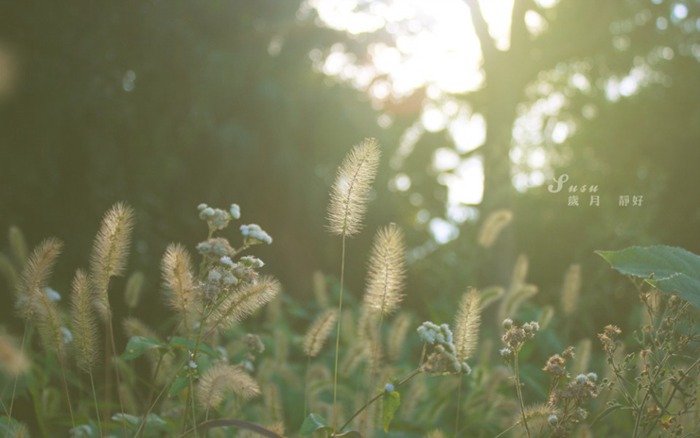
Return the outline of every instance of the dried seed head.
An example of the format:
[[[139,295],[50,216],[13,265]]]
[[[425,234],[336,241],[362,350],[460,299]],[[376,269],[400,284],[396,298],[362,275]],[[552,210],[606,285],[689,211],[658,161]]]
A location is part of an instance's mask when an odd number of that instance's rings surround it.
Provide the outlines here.
[[[133,226],[133,209],[124,203],[117,203],[105,214],[94,242],[91,258],[91,274],[90,278],[95,296],[96,301],[95,305],[101,317],[106,320],[111,312],[107,293],[110,277],[121,275],[125,268],[130,246],[130,237]]]
[[[463,361],[469,358],[475,351],[477,346],[480,322],[481,317],[480,314],[479,295],[477,289],[472,289],[462,296],[455,319],[454,328],[455,326],[454,337],[458,360]]]
[[[228,295],[214,312],[212,320],[218,325],[224,328],[229,328],[235,325],[269,302],[277,296],[280,291],[281,287],[277,280],[268,276],[262,276],[253,283],[244,286]]]
[[[86,274],[79,269],[76,273],[72,283],[71,304],[72,325],[74,338],[74,349],[76,356],[76,361],[80,369],[86,372],[90,372],[96,362],[98,355],[98,330],[94,315],[92,312],[92,299]]]
[[[337,320],[338,313],[336,309],[330,309],[317,318],[308,331],[304,340],[304,350],[305,354],[311,357],[316,357],[322,348]]]
[[[379,231],[375,237],[369,263],[368,282],[364,298],[365,303],[372,312],[386,315],[391,313],[397,309],[403,297],[402,292],[405,275],[405,248],[402,231],[393,223]]]
[[[15,340],[9,336],[4,334],[0,336],[0,369],[11,376],[16,377],[28,371],[30,364],[29,359],[24,354],[16,345]]]
[[[207,409],[216,408],[223,400],[227,392],[232,392],[238,397],[243,400],[247,400],[256,396],[261,393],[260,389],[257,383],[253,378],[240,368],[227,364],[220,363],[211,366],[202,376],[197,386],[196,396],[199,403],[203,408]]]
[[[479,232],[478,239],[478,244],[487,249],[493,245],[504,228],[509,225],[513,218],[513,215],[511,211],[503,209],[492,212],[485,220]]]
[[[361,144],[354,146],[345,158],[338,170],[335,182],[331,190],[331,198],[328,210],[329,231],[335,235],[350,236],[357,234],[361,228],[370,189],[377,172],[381,152],[375,139],[366,139]]]
[[[185,247],[180,244],[170,244],[167,248],[162,261],[161,271],[167,295],[167,301],[171,308],[180,313],[183,318],[192,310],[192,307],[196,302],[194,275],[192,272],[192,265],[190,256]]]
[[[36,311],[37,302],[41,296],[55,264],[58,256],[61,252],[62,244],[58,239],[50,238],[45,240],[33,250],[27,261],[19,282],[19,287],[17,291],[17,306],[21,315],[27,319],[32,319]]]

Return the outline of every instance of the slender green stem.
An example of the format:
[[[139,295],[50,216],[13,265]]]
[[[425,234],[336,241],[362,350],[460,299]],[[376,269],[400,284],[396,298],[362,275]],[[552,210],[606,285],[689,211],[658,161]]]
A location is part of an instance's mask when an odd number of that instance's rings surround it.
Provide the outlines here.
[[[305,373],[305,396],[304,411],[303,418],[305,419],[307,415],[309,406],[309,371],[311,359],[311,356],[307,356],[307,361]]]
[[[519,375],[519,352],[516,350],[514,353],[514,376],[517,394],[520,406],[522,421],[524,427],[526,431],[527,437],[530,438],[531,436],[525,413],[525,406],[523,397],[522,392],[521,383]]]
[[[63,387],[68,405],[71,420],[72,428],[76,428],[76,425],[72,405],[69,391],[66,377],[65,368],[65,363],[63,358],[59,358],[59,365],[61,369],[61,375]]]
[[[99,410],[99,407],[95,387],[92,371],[89,371],[89,375],[93,400],[95,407],[95,411],[97,419],[98,428],[100,437],[104,437]]]
[[[338,365],[341,327],[343,295],[344,280],[345,260],[346,237],[344,232],[342,238],[341,263],[340,286],[339,295],[338,316],[335,351],[334,370],[333,393],[333,429],[335,430],[338,418],[337,392]]]
[[[338,433],[345,429],[355,418],[372,404],[379,399],[386,393],[382,390],[359,409],[337,430],[334,427],[334,432]],[[395,385],[395,389],[401,386],[409,381],[417,375],[423,372],[423,368],[419,367],[413,371],[401,380]]]
[[[114,336],[112,314],[111,316],[111,310],[108,315],[107,324],[107,329],[109,333],[110,346],[112,354],[114,355],[114,370],[116,379],[117,389],[117,395],[119,403],[121,415],[122,425],[125,433],[127,433],[127,428],[125,416],[124,417],[125,412],[124,405],[120,389],[121,389],[121,384],[118,366],[117,365],[118,359],[115,340]],[[105,363],[106,367],[108,367],[110,363]]]
[[[455,438],[458,438],[459,425],[460,421],[461,405],[462,387],[463,383],[463,379],[461,375],[460,374],[459,379],[458,393],[457,406],[455,424],[455,430],[454,434]]]
[[[14,379],[13,386],[12,394],[9,408],[8,413],[8,418],[12,418],[13,407],[15,398],[17,385],[19,377],[17,374]],[[24,346],[28,329],[28,323],[25,322],[25,327],[20,345],[20,352],[24,354]]]

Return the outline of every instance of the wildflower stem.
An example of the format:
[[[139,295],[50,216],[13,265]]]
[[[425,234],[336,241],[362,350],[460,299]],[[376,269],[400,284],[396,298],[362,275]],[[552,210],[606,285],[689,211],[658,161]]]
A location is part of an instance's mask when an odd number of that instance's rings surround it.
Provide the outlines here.
[[[307,356],[307,360],[305,374],[305,398],[304,411],[303,418],[305,419],[307,415],[308,411],[309,403],[309,392],[308,394],[309,388],[308,389],[309,383],[309,371],[311,359],[311,356]]]
[[[521,383],[519,375],[519,351],[515,350],[513,354],[514,356],[514,376],[517,396],[519,401],[521,413],[522,421],[524,427],[526,431],[527,437],[530,438],[531,436],[525,413],[525,406],[523,397],[522,392]]]
[[[344,232],[342,237],[341,262],[340,287],[339,295],[338,316],[336,342],[335,350],[334,371],[333,394],[333,428],[334,431],[337,424],[338,415],[337,398],[337,386],[338,368],[339,350],[341,327],[343,295],[344,278],[345,260],[346,236]]]
[[[107,318],[107,329],[109,333],[109,342],[110,340],[112,354],[114,355],[114,368],[116,380],[117,388],[117,395],[120,407],[122,426],[126,434],[127,432],[127,427],[126,423],[124,406],[122,396],[120,390],[121,385],[118,366],[117,368],[118,359],[115,340],[114,338],[113,323],[112,316],[110,311]],[[110,365],[107,363],[106,368]]]
[[[99,433],[99,437],[104,437],[99,410],[99,406],[98,404],[93,375],[92,371],[89,371],[89,375],[93,400],[95,406],[95,410],[97,421]]]
[[[7,413],[8,418],[12,418],[13,407],[15,398],[17,385],[19,377],[17,374],[14,378],[12,394],[9,407],[8,414]],[[26,338],[29,325],[25,321],[25,328],[20,345],[20,352],[24,353],[24,346]]]
[[[373,403],[379,399],[386,393],[382,390],[359,409],[337,430],[334,428],[334,432],[341,432],[361,413]],[[417,375],[423,372],[423,368],[419,367],[413,371],[397,383],[395,384],[394,388],[396,389],[409,381]]]
[[[455,438],[459,437],[458,436],[459,426],[460,421],[461,403],[462,387],[463,381],[462,376],[459,376],[458,397],[457,402],[457,406],[455,424],[455,430],[454,434]]]
[[[72,405],[66,377],[65,368],[65,364],[62,358],[59,358],[59,365],[61,369],[61,375],[62,379],[63,387],[65,393],[71,419],[72,428],[76,428],[76,425]]]

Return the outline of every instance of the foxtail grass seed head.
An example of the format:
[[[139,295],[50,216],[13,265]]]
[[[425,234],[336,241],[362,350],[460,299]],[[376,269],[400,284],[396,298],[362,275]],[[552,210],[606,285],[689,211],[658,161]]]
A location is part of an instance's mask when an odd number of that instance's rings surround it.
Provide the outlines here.
[[[268,276],[262,276],[253,283],[245,285],[238,290],[228,295],[213,313],[213,320],[223,328],[231,328],[246,318],[276,297],[280,291],[281,287],[277,280]]]
[[[304,340],[304,353],[310,357],[315,357],[318,355],[336,323],[338,313],[336,309],[329,309],[316,319],[316,320],[309,329]]]
[[[242,401],[248,400],[256,396],[260,395],[261,391],[256,381],[249,375],[239,367],[221,363],[213,365],[202,375],[197,386],[196,393],[197,400],[201,407],[208,410],[215,408],[223,401],[227,393],[232,392]]]
[[[312,276],[313,293],[318,304],[320,308],[327,308],[329,304],[329,300],[327,287],[325,275],[320,271],[315,271]]]
[[[328,210],[328,229],[333,234],[350,237],[358,233],[361,229],[370,190],[377,173],[380,155],[380,150],[375,139],[366,139],[361,143],[353,147],[338,169],[335,181],[331,190],[331,197]]]
[[[512,212],[508,210],[503,209],[492,212],[486,219],[480,229],[477,240],[479,245],[485,248],[490,248],[495,242],[504,228],[510,224],[513,218]]]
[[[105,320],[109,317],[111,311],[107,292],[110,278],[121,275],[125,269],[130,246],[130,239],[134,218],[133,209],[124,203],[117,203],[105,214],[94,242],[91,258],[91,267],[90,276],[96,301],[95,305],[101,317]]]
[[[192,267],[191,258],[185,247],[180,244],[170,244],[167,248],[162,261],[161,268],[163,280],[167,295],[167,302],[173,310],[180,313],[183,317],[187,315],[196,301],[194,275],[192,272]]]
[[[379,230],[375,237],[370,257],[368,269],[368,281],[364,299],[365,303],[371,311],[385,315],[395,311],[403,298],[402,291],[404,285],[405,271],[405,249],[403,233],[395,224],[391,224]]]
[[[473,289],[463,295],[456,313],[454,326],[455,328],[454,334],[458,360],[463,361],[471,357],[475,351],[478,343],[478,336],[481,317],[480,312],[479,294],[477,290]]]
[[[94,314],[93,313],[92,298],[90,292],[88,279],[86,275],[82,270],[78,270],[76,273],[72,283],[71,304],[71,310],[72,324],[74,339],[74,351],[77,364],[80,369],[86,372],[90,372],[95,365],[98,355],[98,330]]]
[[[134,309],[138,306],[143,288],[144,280],[144,275],[141,271],[136,271],[130,275],[127,281],[124,298],[127,305],[130,309]]]
[[[577,307],[581,285],[582,278],[581,273],[581,266],[578,264],[572,264],[567,270],[565,275],[561,298],[561,309],[566,317],[572,316]]]
[[[0,370],[5,373],[13,377],[16,377],[23,374],[29,370],[30,362],[23,352],[18,348],[14,339],[7,335],[3,334],[0,337]]]
[[[17,295],[17,307],[21,315],[26,319],[32,319],[37,310],[36,306],[39,299],[43,296],[43,292],[58,257],[62,248],[62,244],[58,239],[50,238],[45,240],[37,246],[29,257],[23,270],[19,283],[19,287]]]

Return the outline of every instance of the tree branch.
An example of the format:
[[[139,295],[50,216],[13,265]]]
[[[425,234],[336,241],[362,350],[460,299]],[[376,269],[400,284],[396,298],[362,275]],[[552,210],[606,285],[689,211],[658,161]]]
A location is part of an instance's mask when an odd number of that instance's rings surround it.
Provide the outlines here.
[[[490,35],[488,29],[488,25],[480,9],[478,0],[465,0],[466,3],[470,11],[471,20],[480,43],[481,48],[485,63],[490,62],[490,59],[497,50],[494,41]]]

